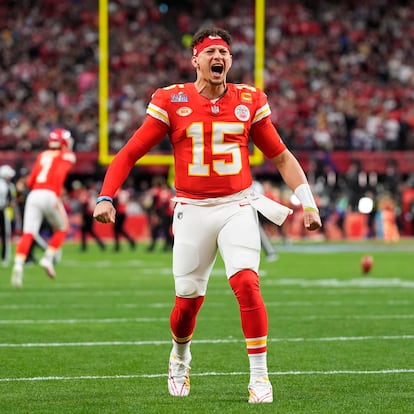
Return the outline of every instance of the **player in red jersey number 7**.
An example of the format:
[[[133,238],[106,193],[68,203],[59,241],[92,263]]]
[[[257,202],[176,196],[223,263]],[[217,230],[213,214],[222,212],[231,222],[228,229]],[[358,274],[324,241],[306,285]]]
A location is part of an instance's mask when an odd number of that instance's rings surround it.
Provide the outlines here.
[[[249,403],[269,403],[273,401],[272,386],[268,378],[267,355],[268,320],[265,305],[261,295],[258,273],[261,247],[257,210],[280,225],[290,212],[287,208],[253,192],[248,148],[250,139],[274,164],[285,181],[302,203],[305,229],[316,230],[321,227],[320,216],[304,172],[297,160],[286,147],[270,119],[271,111],[265,94],[252,86],[228,83],[227,74],[232,64],[231,37],[227,31],[217,28],[207,28],[200,31],[193,36],[191,62],[197,75],[194,83],[178,84],[156,90],[148,106],[146,120],[114,158],[107,171],[94,213],[95,220],[105,223],[114,222],[116,213],[112,203],[115,193],[128,176],[136,161],[168,135],[174,151],[176,202],[173,220],[174,243],[173,250],[173,270],[176,298],[170,317],[170,326],[172,334],[172,347],[169,364],[168,387],[171,396],[184,397],[190,393],[190,346],[195,328],[197,316],[206,294],[210,274],[219,251],[224,262],[226,275],[239,305],[242,329],[245,339],[250,368]]]
[[[43,219],[49,223],[53,231],[44,255],[39,263],[49,277],[55,278],[55,271],[53,261],[64,241],[69,227],[68,217],[60,197],[66,177],[77,159],[72,151],[73,140],[70,131],[60,128],[56,128],[50,132],[48,139],[48,149],[39,154],[28,178],[26,184],[30,190],[25,203],[23,223],[23,233],[17,245],[11,280],[13,286],[19,288],[23,286],[23,274],[24,264],[35,236],[38,235]]]

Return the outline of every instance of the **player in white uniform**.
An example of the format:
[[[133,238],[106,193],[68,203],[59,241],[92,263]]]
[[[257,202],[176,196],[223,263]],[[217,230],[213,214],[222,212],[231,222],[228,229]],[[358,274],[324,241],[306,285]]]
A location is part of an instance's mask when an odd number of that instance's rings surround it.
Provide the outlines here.
[[[48,149],[39,154],[37,158],[26,183],[30,191],[25,202],[23,225],[23,234],[17,245],[12,273],[11,284],[16,287],[23,287],[23,268],[32,243],[39,231],[43,220],[45,220],[51,225],[53,232],[43,257],[39,263],[51,279],[56,275],[53,262],[65,239],[69,227],[67,214],[60,197],[62,192],[65,181],[76,160],[75,154],[71,151],[73,140],[70,131],[56,127],[48,136]]]
[[[12,219],[14,212],[14,207],[16,195],[16,189],[14,184],[12,181],[15,175],[15,171],[10,165],[4,165],[0,167],[0,216],[1,248],[1,253],[2,265],[6,266],[9,264],[11,248],[12,224]]]

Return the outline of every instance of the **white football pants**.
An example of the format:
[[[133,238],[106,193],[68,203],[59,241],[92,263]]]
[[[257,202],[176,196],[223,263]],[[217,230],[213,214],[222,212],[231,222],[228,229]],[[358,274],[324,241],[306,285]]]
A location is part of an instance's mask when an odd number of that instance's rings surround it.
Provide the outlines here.
[[[52,191],[44,189],[30,191],[26,200],[24,211],[23,232],[38,235],[43,219],[47,220],[54,230],[68,230],[68,217],[62,202],[58,196]]]
[[[205,295],[210,274],[215,263],[218,250],[223,260],[227,278],[244,269],[250,269],[258,273],[260,261],[261,246],[257,212],[250,204],[242,201],[233,201],[222,204],[205,206],[179,203],[175,206],[173,222],[174,243],[173,250],[173,271],[177,296],[192,298]]]

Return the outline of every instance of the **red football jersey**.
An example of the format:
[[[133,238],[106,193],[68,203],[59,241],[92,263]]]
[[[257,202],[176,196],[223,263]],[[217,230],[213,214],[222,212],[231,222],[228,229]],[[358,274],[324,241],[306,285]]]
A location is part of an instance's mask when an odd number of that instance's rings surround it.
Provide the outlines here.
[[[175,187],[178,196],[193,198],[201,198],[218,197],[233,194],[249,187],[252,183],[249,159],[249,139],[268,157],[272,158],[287,149],[270,120],[270,110],[266,95],[261,91],[248,85],[228,84],[226,93],[217,100],[209,100],[198,93],[193,83],[173,85],[156,90],[147,109],[148,116],[142,127],[138,129],[118,155],[115,162],[110,166],[100,195],[112,196],[123,181],[136,160],[142,156],[168,133],[173,148],[175,164]]]
[[[27,185],[31,190],[40,189],[46,189],[54,191],[60,197],[64,183],[69,172],[76,161],[75,153],[67,150],[46,150],[39,154],[37,158],[34,166],[28,178]]]

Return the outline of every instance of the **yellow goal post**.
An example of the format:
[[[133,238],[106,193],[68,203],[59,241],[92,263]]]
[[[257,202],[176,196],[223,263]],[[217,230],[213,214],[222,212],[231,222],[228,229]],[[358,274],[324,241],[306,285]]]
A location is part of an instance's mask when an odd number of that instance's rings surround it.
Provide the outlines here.
[[[108,0],[99,0],[99,101],[99,163],[102,165],[108,165],[112,160],[114,155],[110,154],[109,149],[108,101],[109,95],[109,31]],[[264,74],[265,10],[265,0],[255,0],[255,66],[254,70],[255,82],[255,86],[263,90],[264,86],[264,82],[263,78]],[[174,161],[172,154],[147,154],[137,162],[141,165],[172,165]],[[251,165],[259,165],[263,163],[263,154],[254,146],[250,159]]]

